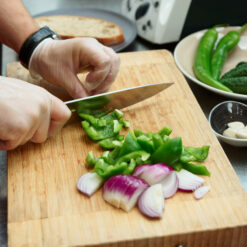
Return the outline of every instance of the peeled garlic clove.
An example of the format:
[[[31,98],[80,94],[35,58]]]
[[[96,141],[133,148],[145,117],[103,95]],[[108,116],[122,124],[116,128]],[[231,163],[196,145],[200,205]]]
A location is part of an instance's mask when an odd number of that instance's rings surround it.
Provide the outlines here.
[[[205,194],[210,190],[210,186],[202,186],[198,188],[194,191],[194,197],[197,199],[202,199],[200,198],[204,197]]]
[[[236,130],[231,128],[226,128],[228,129],[224,130],[223,135],[224,136],[232,138],[236,138]]]
[[[245,126],[243,122],[237,121],[232,122],[228,123],[228,127],[230,128],[237,129],[243,129]]]
[[[247,129],[245,128],[243,129],[241,129],[236,132],[236,137],[242,139],[247,139]]]

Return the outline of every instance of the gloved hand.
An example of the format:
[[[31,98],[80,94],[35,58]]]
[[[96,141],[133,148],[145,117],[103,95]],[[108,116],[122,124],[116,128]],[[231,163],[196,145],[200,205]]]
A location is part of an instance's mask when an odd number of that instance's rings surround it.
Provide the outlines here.
[[[78,38],[63,40],[54,40],[50,38],[41,42],[35,49],[29,61],[29,69],[32,74],[39,74],[42,78],[51,83],[65,88],[70,95],[74,98],[84,97],[90,94],[95,94],[102,93],[108,90],[113,82],[118,72],[120,61],[118,56],[112,49],[101,44],[96,39],[90,38]],[[91,70],[86,77],[86,89],[80,81],[77,76],[78,73],[88,69],[89,67]]]
[[[10,150],[24,144],[30,140],[33,142],[38,143],[44,142],[49,136],[55,134],[65,123],[70,118],[71,112],[64,103],[44,89],[40,87],[27,83],[23,81],[11,78],[0,77],[0,83],[1,87],[0,92],[0,150]]]

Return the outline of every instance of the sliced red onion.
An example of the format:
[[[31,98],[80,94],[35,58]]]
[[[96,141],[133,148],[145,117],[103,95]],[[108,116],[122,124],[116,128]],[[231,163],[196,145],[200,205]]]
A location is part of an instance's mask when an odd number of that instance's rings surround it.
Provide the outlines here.
[[[169,174],[173,171],[173,168],[163,163],[159,163],[152,165],[153,164],[148,164],[137,166],[132,175],[143,179],[149,184],[151,185],[156,184],[160,182]]]
[[[161,218],[163,215],[163,211],[164,213],[165,206],[162,189],[162,185],[160,184],[155,184],[146,189],[141,195],[138,201],[138,207],[143,214],[149,217],[156,218]]]
[[[164,198],[168,198],[173,196],[176,192],[178,188],[178,180],[177,175],[173,168],[163,163],[158,163],[153,165],[151,164],[147,164],[139,166],[134,170],[133,176],[136,176],[145,180],[148,184],[152,185],[160,183],[162,186]]]
[[[165,177],[161,182],[163,194],[164,199],[165,198],[169,198],[173,196],[176,192],[178,188],[179,182],[177,174],[175,171],[173,171]]]
[[[178,177],[179,182],[178,189],[186,192],[190,192],[194,191],[198,188],[203,185],[204,181],[204,179],[184,169],[182,169],[178,172],[176,172]]]
[[[85,174],[80,177],[77,183],[77,187],[79,191],[87,195],[88,196],[90,196],[95,192],[102,186],[104,182],[103,178],[98,175],[94,172],[90,172]]]
[[[202,199],[200,198],[204,197],[205,194],[210,190],[210,186],[202,186],[198,188],[194,191],[194,197],[197,199]]]
[[[139,196],[149,185],[143,180],[139,178],[129,175],[117,175],[108,179],[105,183],[103,189],[103,198],[109,203],[118,208],[120,208],[128,212],[129,211],[135,206]]]

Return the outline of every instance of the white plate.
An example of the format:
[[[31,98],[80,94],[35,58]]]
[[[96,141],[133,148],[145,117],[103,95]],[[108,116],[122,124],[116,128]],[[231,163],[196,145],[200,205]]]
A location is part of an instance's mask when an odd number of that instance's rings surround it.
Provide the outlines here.
[[[192,34],[186,37],[179,42],[175,48],[174,55],[175,61],[177,65],[184,75],[192,81],[201,86],[215,93],[231,98],[241,100],[247,100],[247,95],[245,94],[231,93],[221,90],[215,88],[205,84],[196,78],[193,71],[193,66],[195,53],[199,42],[202,36],[207,30],[203,30]],[[242,34],[240,40],[238,44],[231,52],[228,56],[222,69],[222,74],[223,74],[236,66],[239,62],[243,61],[247,61],[247,29]],[[218,40],[225,34],[229,31],[234,29],[238,29],[240,27],[228,27],[224,28],[216,28],[219,33]]]
[[[124,42],[120,43],[121,44],[112,45],[111,48],[115,50],[117,52],[121,51],[130,45],[135,39],[137,35],[137,31],[135,23],[128,19],[122,15],[114,12],[102,9],[90,8],[78,8],[74,9],[72,8],[68,8],[66,9],[58,9],[41,13],[34,16],[35,17],[39,16],[58,15],[64,15],[62,14],[71,15],[86,16],[100,18],[114,23],[118,25],[122,28],[125,38]]]

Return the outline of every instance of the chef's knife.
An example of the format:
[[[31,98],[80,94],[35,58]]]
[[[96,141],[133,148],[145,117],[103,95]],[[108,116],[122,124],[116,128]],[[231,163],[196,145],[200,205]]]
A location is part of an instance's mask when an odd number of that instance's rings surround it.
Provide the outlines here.
[[[73,111],[77,111],[78,113],[82,112],[86,112],[88,113],[93,112],[99,110],[108,110],[121,109],[131,105],[135,104],[148,98],[162,91],[167,88],[173,84],[173,82],[162,82],[160,83],[148,84],[119,90],[115,91],[112,91],[101,94],[91,96],[73,100],[67,101],[64,103]]]

